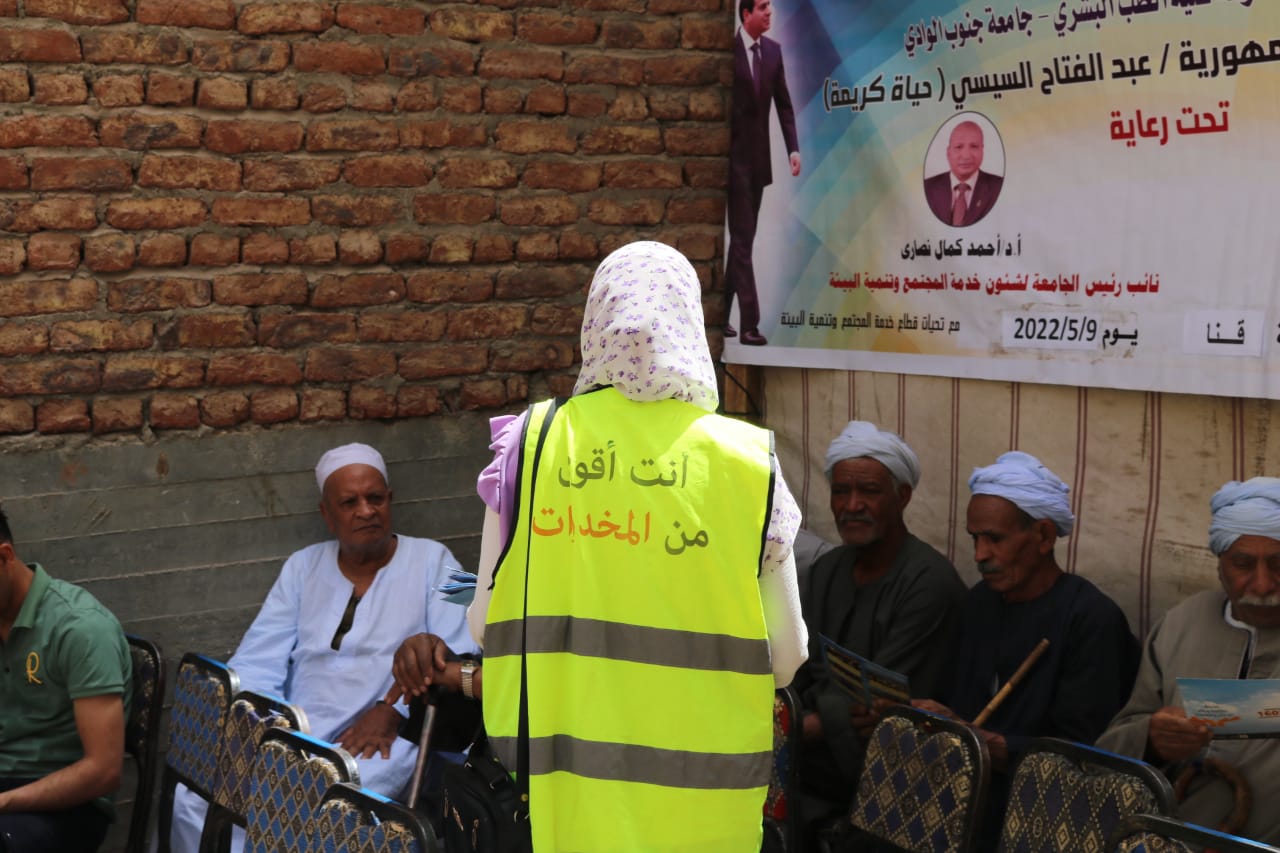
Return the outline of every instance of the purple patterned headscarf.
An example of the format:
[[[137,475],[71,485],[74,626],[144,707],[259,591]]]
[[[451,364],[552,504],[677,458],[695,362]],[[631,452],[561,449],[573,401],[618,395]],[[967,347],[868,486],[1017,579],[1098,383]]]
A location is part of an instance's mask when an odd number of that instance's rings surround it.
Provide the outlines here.
[[[573,394],[612,385],[628,398],[637,401],[680,399],[712,412],[719,405],[715,374],[706,339],[700,284],[693,268],[680,252],[662,243],[641,240],[616,249],[598,266],[588,294],[581,334],[582,367]]]

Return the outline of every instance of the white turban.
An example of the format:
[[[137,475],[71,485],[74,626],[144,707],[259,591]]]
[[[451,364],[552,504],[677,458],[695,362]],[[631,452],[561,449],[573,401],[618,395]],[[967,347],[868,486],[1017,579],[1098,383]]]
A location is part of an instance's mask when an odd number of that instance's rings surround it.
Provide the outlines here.
[[[1211,499],[1210,507],[1213,514],[1209,532],[1209,545],[1214,555],[1221,555],[1242,535],[1255,535],[1280,540],[1280,478],[1256,477],[1244,482],[1232,481],[1223,486]]]
[[[369,465],[380,472],[386,484],[390,485],[385,463],[380,453],[371,446],[360,443],[352,443],[331,449],[322,456],[316,466],[315,470],[317,485],[322,493],[328,477],[338,470],[349,465],[358,464]]]
[[[881,430],[872,423],[864,421],[850,421],[841,433],[832,442],[827,451],[824,463],[824,468],[828,481],[836,464],[847,459],[866,457],[874,459],[886,467],[898,483],[910,485],[913,489],[918,485],[920,474],[918,458],[909,446],[895,433]]]
[[[1009,500],[1033,519],[1048,519],[1053,521],[1060,536],[1068,536],[1072,530],[1075,520],[1069,505],[1069,487],[1034,456],[1020,451],[1011,451],[1001,455],[993,465],[975,469],[970,478],[968,485],[974,495],[991,495]]]

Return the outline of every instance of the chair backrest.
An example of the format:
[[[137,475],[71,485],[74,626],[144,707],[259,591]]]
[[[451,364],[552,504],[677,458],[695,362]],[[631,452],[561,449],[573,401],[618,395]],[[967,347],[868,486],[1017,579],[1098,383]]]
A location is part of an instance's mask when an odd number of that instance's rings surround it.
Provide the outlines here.
[[[328,853],[440,853],[440,847],[433,832],[416,813],[374,792],[349,783],[339,783],[328,790],[316,816],[316,824],[311,849]]]
[[[135,761],[137,778],[132,807],[126,853],[143,853],[146,846],[146,837],[157,772],[158,742],[164,695],[165,677],[163,657],[157,645],[146,639],[133,635],[127,635],[132,661],[132,691],[130,712],[126,725],[125,750]]]
[[[277,727],[269,730],[260,742],[254,765],[246,815],[246,853],[301,853],[308,850],[315,833],[315,815],[328,789],[339,782],[360,783],[354,759],[344,749],[299,732]]]
[[[901,705],[886,713],[870,737],[851,813],[853,826],[912,853],[939,853],[972,850],[988,787],[989,757],[985,744],[972,729],[954,721]]]
[[[799,850],[798,803],[796,795],[800,714],[798,699],[790,688],[780,688],[775,694],[773,713],[773,758],[768,789],[764,807],[765,832],[776,834],[782,850],[793,851]]]
[[[1031,741],[1014,774],[998,850],[1002,853],[1033,853],[1053,851],[1104,850],[1106,842],[1124,817],[1145,813],[1166,815],[1172,813],[1173,793],[1168,780],[1154,768],[1142,761],[1056,738],[1042,738]]]
[[[1280,848],[1166,817],[1146,814],[1126,817],[1111,837],[1106,850],[1116,853],[1186,853],[1203,848],[1210,848],[1221,853],[1280,853]]]
[[[224,723],[232,698],[239,689],[238,676],[225,664],[197,653],[186,653],[179,662],[169,724],[169,741],[163,768],[159,817],[159,852],[169,853],[174,793],[179,781],[207,800],[217,782],[217,764]]]

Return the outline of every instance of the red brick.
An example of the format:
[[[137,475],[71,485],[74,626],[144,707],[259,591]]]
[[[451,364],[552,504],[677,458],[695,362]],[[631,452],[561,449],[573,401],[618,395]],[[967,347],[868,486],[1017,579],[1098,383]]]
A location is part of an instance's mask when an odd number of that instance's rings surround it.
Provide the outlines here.
[[[270,78],[252,80],[250,91],[251,104],[254,109],[290,111],[297,108],[299,100],[297,81]]]
[[[600,53],[594,53],[576,56],[567,63],[564,72],[564,81],[571,84],[603,84],[623,86],[639,86],[643,81],[645,63],[641,60]]]
[[[28,17],[54,18],[73,24],[99,25],[119,23],[128,21],[130,17],[128,8],[122,0],[26,0],[25,11]]]
[[[495,146],[503,151],[522,154],[546,152],[573,153],[577,147],[574,129],[566,124],[541,121],[508,121],[499,124],[495,132]]]
[[[91,230],[98,224],[93,197],[54,197],[36,201],[20,200],[9,202],[0,202],[0,221],[7,221],[7,230],[19,233],[30,233],[42,230],[73,230],[80,231]]]
[[[243,392],[228,391],[209,394],[200,400],[201,421],[208,426],[226,428],[235,426],[248,420],[250,413],[249,400]]]
[[[82,74],[51,74],[47,75],[36,75],[34,79],[34,103],[48,105],[77,105],[86,103],[88,99],[88,87]]]
[[[338,241],[338,258],[341,263],[347,265],[367,265],[377,263],[382,259],[382,244],[376,232],[346,229],[341,232]]]
[[[515,168],[509,161],[490,158],[451,158],[445,160],[439,168],[437,179],[442,186],[450,189],[473,188],[489,188],[493,189],[514,187],[518,181]]]
[[[576,379],[576,375],[553,375],[544,376],[548,393],[553,396],[562,397],[567,397],[572,396],[575,387]]]
[[[98,286],[95,280],[84,278],[72,278],[62,280],[0,281],[0,316],[4,317],[90,310],[97,304]]]
[[[256,339],[252,318],[247,314],[202,312],[177,318],[161,329],[159,333],[159,340],[162,346],[167,349],[242,347],[252,346]]]
[[[392,375],[396,372],[396,357],[392,352],[379,350],[324,347],[317,347],[309,350],[306,357],[305,374],[306,381],[321,382],[341,382],[356,381]]]
[[[318,195],[311,200],[312,215],[317,222],[346,228],[351,227],[367,227],[395,222],[401,218],[401,205],[399,199],[393,196],[342,196]]]
[[[725,220],[725,200],[722,196],[707,198],[678,198],[668,201],[666,211],[666,219],[669,223],[678,225],[693,224],[722,224]]]
[[[21,156],[0,156],[0,189],[26,189],[29,183],[26,162]]]
[[[506,300],[557,297],[584,291],[591,277],[589,271],[565,266],[548,267],[533,266],[526,268],[504,270],[499,274],[495,285],[494,296],[500,300]]]
[[[204,122],[197,117],[170,113],[162,115],[151,115],[139,113],[127,113],[104,117],[99,124],[101,143],[104,147],[123,148],[138,150],[153,148],[200,148]]]
[[[81,242],[79,235],[61,232],[40,232],[31,236],[27,248],[27,267],[32,270],[73,270],[79,266]]]
[[[363,187],[414,187],[426,185],[431,180],[432,170],[425,157],[415,154],[391,154],[362,157],[347,161],[343,169],[343,177],[351,185]]]
[[[356,319],[354,315],[348,314],[299,312],[288,314],[271,314],[262,317],[259,326],[259,341],[261,345],[281,349],[325,343],[350,343],[356,341]]]
[[[419,349],[408,352],[401,357],[398,372],[405,379],[414,380],[483,373],[488,368],[489,346],[485,344],[459,345],[454,344]]]
[[[521,12],[517,19],[516,32],[521,40],[534,43],[553,45],[585,45],[594,43],[599,27],[593,19],[585,16],[540,12]]]
[[[241,187],[241,167],[238,162],[228,159],[191,155],[164,156],[147,154],[143,159],[138,175],[138,186],[170,189],[187,188],[228,192],[238,191]]]
[[[492,115],[518,113],[523,110],[525,94],[522,89],[514,87],[507,87],[489,86],[484,91],[483,107],[485,112]]]
[[[27,101],[30,97],[30,84],[26,68],[0,68],[0,102],[15,103]]]
[[[504,263],[512,259],[514,256],[511,239],[505,235],[491,234],[483,234],[476,238],[472,260],[477,264]]]
[[[671,156],[727,156],[729,152],[729,131],[727,127],[719,128],[696,128],[692,127],[672,128],[668,127],[665,132],[665,143],[666,153]]]
[[[229,274],[216,276],[213,283],[213,298],[217,303],[225,305],[273,305],[305,304],[308,299],[308,288],[306,279],[301,273],[278,273],[274,274]]]
[[[220,40],[194,44],[191,62],[198,70],[210,72],[277,73],[288,67],[291,51],[288,42],[259,39]]]
[[[203,202],[198,199],[170,197],[147,199],[119,199],[111,201],[107,206],[106,221],[115,228],[127,230],[150,229],[170,229],[196,226],[201,224],[207,219],[207,212]]]
[[[481,112],[483,108],[483,96],[485,89],[479,82],[471,80],[447,80],[440,83],[440,106],[450,112],[466,114],[472,114]]]
[[[49,434],[72,432],[86,432],[90,430],[92,423],[88,413],[88,403],[84,400],[51,400],[40,403],[36,411],[36,426],[39,432]]]
[[[606,50],[635,49],[672,51],[678,45],[680,32],[677,23],[672,20],[629,20],[613,18],[605,20],[602,27],[602,41]],[[667,56],[666,59],[675,59],[675,56]]]
[[[423,34],[425,23],[425,13],[421,10],[374,5],[359,5],[347,3],[338,3],[335,20],[339,26],[363,34],[407,35],[414,36]]]
[[[387,304],[403,300],[407,291],[402,275],[392,273],[378,274],[327,275],[320,278],[316,285],[311,304],[316,307],[327,308]]]
[[[43,323],[17,323],[11,322],[0,322],[0,355],[7,356],[39,354],[48,350],[48,329]]]
[[[486,48],[483,53],[477,71],[480,77],[492,79],[542,79],[556,81],[563,79],[565,71],[563,58],[560,51],[536,48],[503,47],[501,48]]]
[[[679,251],[692,261],[710,261],[720,257],[722,249],[720,242],[720,235],[723,229],[714,229],[709,233],[701,234],[686,230],[677,240],[676,247]]]
[[[181,266],[186,263],[187,247],[185,238],[181,234],[165,233],[150,236],[143,239],[138,246],[137,265],[141,267],[172,267]]]
[[[112,75],[96,78],[92,84],[93,93],[100,106],[109,108],[139,105],[143,103],[144,84],[142,75],[129,74],[127,75]]]
[[[430,238],[418,233],[397,233],[389,236],[386,240],[384,251],[384,258],[386,263],[394,266],[404,264],[424,261],[429,257],[430,249]]]
[[[302,73],[330,73],[363,76],[382,74],[387,69],[382,51],[378,46],[367,44],[354,44],[341,42],[301,41],[294,44],[294,65]]]
[[[102,385],[99,361],[88,359],[49,358],[34,361],[23,362],[7,365],[5,370],[0,372],[0,396],[67,394],[94,394]]]
[[[574,161],[553,161],[540,159],[530,163],[525,169],[521,177],[522,182],[525,186],[535,189],[554,189],[566,192],[584,192],[596,189],[601,185],[602,166],[597,163]]]
[[[418,112],[434,110],[439,104],[439,99],[436,94],[433,81],[414,80],[406,83],[398,92],[396,96],[396,108],[402,112]],[[467,112],[475,112],[475,110],[461,110]]]
[[[66,321],[53,324],[50,334],[49,346],[52,351],[60,352],[115,351],[145,349],[151,346],[153,339],[153,324],[147,320],[110,320],[106,321],[86,320],[82,321]]]
[[[447,323],[447,315],[443,312],[427,312],[417,310],[406,312],[366,312],[359,317],[359,340],[364,341],[385,343],[404,342],[438,341],[443,337]]]
[[[152,397],[149,408],[149,419],[152,426],[159,429],[194,429],[200,425],[199,402],[194,396],[171,392],[169,393],[157,393]]]
[[[108,157],[81,158],[73,157],[58,157],[54,158],[38,158],[33,161],[31,169],[31,188],[37,190],[64,190],[73,189],[93,191],[125,190],[133,186],[132,169],[127,161]]]
[[[646,60],[644,64],[644,82],[648,85],[673,85],[682,86],[715,84],[721,80],[723,72],[728,68],[728,57],[693,55],[682,56],[678,54]]]
[[[489,43],[501,40],[510,40],[515,32],[512,18],[509,13],[484,11],[472,9],[438,9],[429,14],[428,19],[431,31],[437,35],[447,38],[473,42]]]
[[[95,147],[98,143],[92,120],[85,117],[48,115],[25,115],[0,119],[0,148],[49,147],[53,148],[74,147]]]
[[[257,192],[288,192],[306,189],[313,189],[337,181],[342,173],[339,162],[310,159],[290,159],[286,160],[252,160],[244,163],[244,189]]]
[[[436,414],[441,411],[441,405],[439,389],[433,386],[420,386],[401,386],[397,391],[396,399],[397,409],[397,416],[402,418],[413,417],[422,417]]]
[[[540,232],[521,236],[517,242],[515,253],[517,260],[524,262],[544,262],[556,260],[558,253],[558,241],[556,233]]]
[[[654,15],[667,14],[676,14],[688,12],[716,12],[722,8],[721,0],[650,0],[648,7],[649,13]]]
[[[664,90],[652,93],[648,99],[649,112],[652,117],[660,121],[682,121],[691,118],[689,106],[689,92]],[[610,115],[617,120],[618,116],[611,110]]]
[[[507,403],[506,384],[498,379],[467,380],[462,383],[459,405],[462,410],[471,410],[500,407]]]
[[[235,111],[244,110],[248,105],[248,85],[246,81],[226,78],[208,78],[200,80],[196,102],[197,107],[214,110]]]
[[[728,162],[722,159],[705,161],[686,161],[684,165],[685,180],[689,187],[700,189],[726,189],[728,185]]]
[[[426,121],[408,122],[402,126],[399,134],[400,146],[404,148],[436,148],[448,145],[450,134],[450,123],[446,120],[432,120]]]
[[[289,421],[297,418],[299,409],[297,393],[288,389],[267,389],[250,394],[250,412],[252,420],[259,424],[268,424]]]
[[[194,102],[196,80],[192,77],[160,72],[152,72],[147,79],[147,103],[154,106],[191,106]]]
[[[346,414],[346,393],[336,389],[303,389],[299,417],[302,422],[311,422],[323,420],[342,420]]]
[[[528,307],[521,305],[491,305],[487,306],[459,309],[450,313],[447,334],[448,338],[455,340],[492,340],[504,338],[527,329],[528,321]]]
[[[660,130],[656,124],[644,126],[617,125],[609,126],[599,126],[585,133],[581,141],[581,150],[588,154],[655,154],[663,152],[663,142]]]
[[[380,80],[354,80],[352,86],[350,104],[351,108],[359,111],[389,113],[394,111],[395,105],[396,88]]]
[[[373,150],[391,150],[397,147],[400,138],[395,123],[384,121],[352,120],[315,122],[308,129],[306,137],[306,151],[326,151],[333,150],[350,151]]]
[[[292,357],[280,354],[219,355],[211,360],[208,369],[208,382],[212,385],[240,385],[244,384],[295,385],[302,379],[302,373],[297,361]]]
[[[251,234],[244,238],[241,247],[242,262],[246,264],[263,265],[283,264],[287,262],[289,257],[288,241],[284,237],[259,231]]]
[[[84,31],[81,37],[84,61],[96,64],[136,64],[178,65],[188,61],[188,52],[182,37],[174,33],[143,33],[114,30],[90,31]]]
[[[232,235],[219,235],[205,232],[195,235],[192,239],[190,247],[189,262],[191,266],[226,266],[233,265],[239,261],[240,239]]]
[[[303,125],[298,123],[248,120],[220,120],[210,122],[204,133],[204,144],[208,149],[219,153],[234,154],[272,152],[292,152],[301,149],[305,132]]]
[[[603,168],[603,185],[615,189],[673,189],[683,186],[683,177],[680,164],[676,162],[657,160],[625,160],[606,163]]]
[[[718,88],[689,92],[689,118],[698,121],[721,121],[727,116],[724,93]]]
[[[433,238],[429,260],[432,264],[464,264],[472,261],[475,243],[475,239],[465,233],[445,233]]]
[[[566,111],[566,93],[562,86],[553,84],[539,84],[529,91],[525,104],[525,112],[546,115],[561,115]]]
[[[490,197],[477,195],[457,194],[437,194],[416,196],[414,206],[414,219],[421,224],[456,224],[475,225],[492,219],[495,211],[495,201]]]
[[[600,91],[580,89],[576,87],[568,91],[567,106],[567,111],[569,115],[577,117],[594,118],[605,114],[609,105],[609,97]]]
[[[348,396],[348,416],[354,419],[386,419],[395,417],[397,410],[396,399],[390,391],[378,386],[361,385],[353,387]]]
[[[561,196],[512,197],[503,202],[500,213],[500,219],[504,224],[514,226],[537,226],[541,227],[567,225],[577,220],[579,213],[577,206],[572,200]]]
[[[298,32],[321,33],[330,28],[335,21],[331,5],[311,2],[272,2],[253,3],[242,8],[238,22],[238,31],[246,35],[259,35],[275,33],[294,33]]]
[[[294,264],[301,265],[322,265],[331,264],[337,257],[335,242],[332,236],[327,234],[319,234],[301,238],[294,238],[289,241],[289,261]]]
[[[310,203],[304,198],[254,197],[218,198],[213,203],[212,217],[215,222],[226,225],[271,226],[305,225],[311,221]]]
[[[529,372],[541,370],[564,369],[572,366],[575,359],[574,345],[567,340],[520,340],[496,342],[493,349],[489,366],[490,371],[513,372]]]
[[[687,50],[701,50],[728,51],[732,49],[734,34],[734,25],[723,13],[705,17],[690,15],[684,16],[681,20],[681,40],[680,47]]]
[[[300,106],[303,110],[313,113],[331,113],[347,108],[347,92],[345,88],[335,83],[316,83],[306,87],[302,94]]]
[[[84,262],[92,270],[98,273],[127,271],[133,267],[136,253],[133,237],[117,232],[90,235],[84,239]]]
[[[421,48],[391,47],[388,60],[388,71],[395,76],[418,78],[445,77],[468,77],[474,73],[476,64],[475,48],[449,45],[431,45]]]
[[[177,2],[170,0],[137,0],[136,19],[139,24],[188,28],[192,27],[222,30],[234,29],[236,18],[235,4],[230,0],[184,0]]]
[[[108,283],[107,305],[110,310],[123,313],[168,310],[176,308],[198,308],[210,305],[210,282],[202,279],[167,277],[130,279]]]
[[[204,384],[205,363],[199,358],[139,354],[109,356],[103,372],[102,387],[103,391],[124,391],[154,388],[183,388],[198,387]]]
[[[35,418],[33,406],[25,402],[16,400],[0,400],[0,433],[12,434],[32,431],[35,427]]]
[[[82,60],[80,44],[72,33],[52,28],[35,29],[0,29],[0,62],[44,63],[76,63]]]
[[[583,317],[583,308],[579,305],[563,305],[543,303],[533,307],[529,329],[533,334],[575,336],[579,334]]]
[[[96,398],[92,405],[92,431],[96,434],[137,430],[143,426],[143,401],[138,398]]]
[[[478,270],[436,270],[413,274],[407,281],[409,299],[414,302],[433,304],[456,302],[485,302],[492,298],[494,290],[492,274]]]

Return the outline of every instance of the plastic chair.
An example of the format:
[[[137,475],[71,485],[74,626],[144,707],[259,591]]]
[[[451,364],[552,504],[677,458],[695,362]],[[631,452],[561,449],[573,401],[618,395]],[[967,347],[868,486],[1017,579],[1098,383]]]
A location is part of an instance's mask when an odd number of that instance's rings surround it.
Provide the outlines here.
[[[136,766],[136,783],[125,853],[145,853],[149,819],[157,774],[158,745],[165,686],[165,673],[162,653],[155,643],[136,635],[126,635],[132,659],[132,691],[130,712],[126,725],[125,748],[128,755],[132,756]]]
[[[764,851],[791,853],[799,850],[799,801],[796,795],[800,710],[797,696],[789,687],[776,690],[773,711],[774,728],[773,743],[773,759],[768,790],[764,806]]]
[[[308,850],[315,834],[315,815],[329,788],[339,782],[360,783],[355,760],[342,748],[319,740],[309,735],[282,728],[271,728],[260,742],[251,776],[251,783],[246,812],[246,853],[303,853]]]
[[[1174,799],[1170,784],[1160,772],[1144,762],[1073,742],[1052,738],[1033,739],[1017,767],[1011,787],[998,850],[1004,853],[1068,853],[1085,850],[1102,850],[1123,819],[1140,813],[1171,815]]]
[[[374,792],[349,783],[339,783],[329,788],[317,813],[311,850],[327,853],[437,853],[441,850],[434,833],[416,813]]]
[[[1152,815],[1134,815],[1123,820],[1109,842],[1106,849],[1115,853],[1187,853],[1200,848],[1212,849],[1221,853],[1280,853],[1280,848],[1170,818]]]

